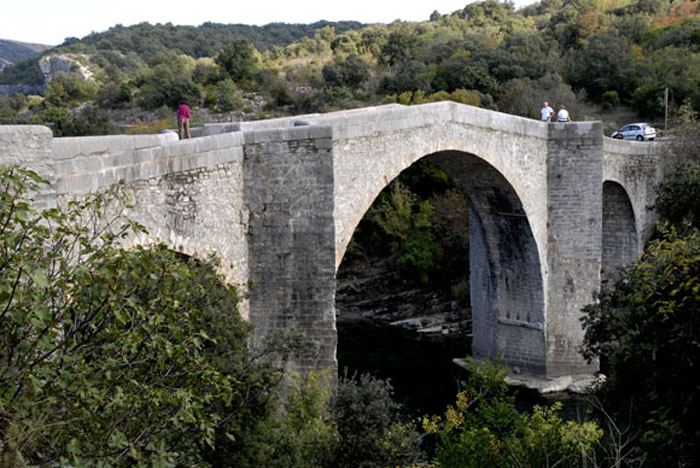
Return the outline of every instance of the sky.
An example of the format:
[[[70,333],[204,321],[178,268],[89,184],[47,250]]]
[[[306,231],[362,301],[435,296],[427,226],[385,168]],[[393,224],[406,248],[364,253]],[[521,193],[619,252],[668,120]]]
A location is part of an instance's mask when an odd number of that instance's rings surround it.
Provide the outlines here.
[[[125,26],[145,22],[153,24],[170,22],[177,25],[199,25],[205,22],[263,25],[272,22],[299,23],[310,23],[321,20],[335,21],[353,20],[365,23],[389,23],[397,19],[408,21],[426,21],[434,10],[444,14],[463,8],[471,0],[433,0],[429,2],[402,0],[224,0],[48,0],[0,0],[0,38],[49,45],[61,44],[66,37],[83,37],[93,32],[102,32],[117,24]],[[535,0],[515,0],[516,8]]]

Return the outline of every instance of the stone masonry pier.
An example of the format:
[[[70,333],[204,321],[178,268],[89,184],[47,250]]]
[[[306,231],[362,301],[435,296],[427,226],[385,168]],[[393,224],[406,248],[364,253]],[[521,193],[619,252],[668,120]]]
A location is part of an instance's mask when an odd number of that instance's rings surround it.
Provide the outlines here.
[[[249,285],[250,299],[242,311],[255,324],[255,344],[275,330],[297,329],[320,341],[319,358],[293,363],[301,373],[311,368],[336,367],[335,275],[355,228],[381,190],[406,168],[425,156],[446,171],[467,199],[471,211],[470,253],[472,310],[474,331],[473,354],[487,359],[500,353],[515,372],[546,378],[594,372],[595,364],[587,364],[577,352],[583,336],[579,320],[582,306],[595,300],[603,278],[635,257],[652,231],[654,186],[673,165],[662,144],[615,141],[603,137],[600,122],[545,123],[449,102],[409,107],[395,105],[244,123],[206,125],[200,138],[178,142],[174,134],[53,139],[48,128],[35,126],[0,126],[0,163],[27,165],[53,182],[43,198],[58,203],[125,181],[136,202],[129,216],[145,225],[149,233],[128,242],[144,244],[161,242],[189,256],[205,256],[214,251],[222,260],[222,271],[229,282]]]

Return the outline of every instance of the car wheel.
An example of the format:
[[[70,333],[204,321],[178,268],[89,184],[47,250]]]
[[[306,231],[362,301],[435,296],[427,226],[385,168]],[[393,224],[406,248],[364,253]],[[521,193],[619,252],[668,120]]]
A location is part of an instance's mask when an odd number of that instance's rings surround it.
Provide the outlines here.
[[[644,139],[641,135],[637,135],[636,140],[639,141],[643,141]]]

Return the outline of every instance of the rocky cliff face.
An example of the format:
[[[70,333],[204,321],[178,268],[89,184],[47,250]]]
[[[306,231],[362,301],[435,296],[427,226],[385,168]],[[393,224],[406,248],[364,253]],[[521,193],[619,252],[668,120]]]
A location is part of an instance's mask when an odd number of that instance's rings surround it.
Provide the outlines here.
[[[467,335],[471,333],[471,322],[470,311],[467,305],[458,303],[447,290],[430,286],[410,285],[397,280],[398,272],[393,267],[391,259],[377,262],[366,263],[348,255],[341,267],[337,281],[336,308],[339,321],[350,321],[360,318],[386,323],[403,328],[416,331],[420,335]]]
[[[44,76],[45,83],[49,83],[58,72],[63,72],[68,73],[72,71],[81,74],[85,79],[89,79],[93,77],[93,72],[80,61],[87,61],[87,56],[75,54],[64,54],[62,55],[51,55],[43,57],[39,60],[39,66]]]

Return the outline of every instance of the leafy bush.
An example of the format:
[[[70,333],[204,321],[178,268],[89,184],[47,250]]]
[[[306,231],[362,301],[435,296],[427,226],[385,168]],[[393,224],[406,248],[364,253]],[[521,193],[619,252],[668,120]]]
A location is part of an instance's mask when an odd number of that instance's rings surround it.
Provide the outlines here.
[[[218,82],[218,95],[217,108],[219,112],[228,112],[240,109],[243,105],[243,101],[236,93],[236,87],[233,81],[229,78]]]
[[[16,115],[16,110],[12,108],[10,104],[7,99],[0,99],[0,125],[9,125],[15,123]]]
[[[205,447],[214,447],[218,433],[229,433],[249,417],[248,409],[269,392],[270,374],[253,364],[247,350],[248,325],[236,313],[236,290],[222,282],[215,259],[186,262],[162,245],[124,250],[117,241],[142,229],[120,217],[126,201],[119,190],[41,212],[33,211],[29,197],[43,182],[31,171],[2,167],[0,177],[0,283],[0,465],[8,467],[33,465],[56,466],[147,466],[198,465]]]
[[[194,106],[198,103],[201,96],[201,92],[188,74],[184,73],[178,68],[177,64],[158,64],[151,70],[137,80],[139,86],[138,99],[140,105],[146,109],[153,110],[165,106],[173,109],[177,107],[181,100],[185,100],[190,106]]]
[[[93,98],[98,90],[98,85],[92,80],[87,80],[77,73],[73,73],[57,72],[47,87],[45,98],[47,103],[56,106],[63,106],[68,105],[75,106],[80,103]]]
[[[88,105],[71,117],[64,127],[63,132],[63,136],[79,136],[102,135],[106,135],[114,133],[114,127],[107,112],[93,105]]]
[[[656,188],[656,209],[661,219],[673,224],[677,229],[684,231],[689,227],[700,229],[700,192],[700,165],[684,165],[678,167],[660,184]]]
[[[700,358],[700,347],[697,332],[700,326],[700,294],[700,230],[691,230],[684,236],[680,236],[673,230],[662,232],[661,237],[651,242],[639,259],[615,285],[613,289],[603,295],[598,303],[586,307],[583,322],[586,329],[584,345],[585,357],[601,357],[608,367],[608,377],[602,390],[603,401],[606,407],[615,409],[613,415],[628,423],[641,434],[640,443],[651,466],[661,466],[671,463],[690,467],[700,454],[698,442],[700,438],[700,404],[697,391],[700,385],[696,364]]]
[[[95,103],[100,107],[106,109],[111,109],[123,107],[131,101],[131,86],[127,83],[119,83],[111,81],[101,87],[95,96]]]
[[[39,116],[41,120],[36,123],[49,124],[53,131],[53,135],[57,137],[64,136],[66,130],[69,124],[71,117],[70,111],[67,107],[63,106],[58,107],[54,106],[48,106],[44,112],[43,117]]]
[[[358,377],[343,376],[339,382],[337,392],[331,403],[331,413],[337,427],[339,439],[334,455],[332,466],[340,468],[379,468],[389,466],[401,466],[418,462],[422,457],[420,446],[420,438],[415,425],[402,419],[399,405],[393,398],[393,389],[389,381],[375,378],[368,374],[363,374]]]
[[[601,97],[601,104],[603,108],[607,110],[618,107],[620,104],[620,99],[617,91],[608,91],[603,93]]]
[[[424,419],[423,426],[430,432],[436,434],[438,440],[434,465],[441,468],[479,468],[488,466],[509,467],[535,467],[550,466],[577,467],[594,466],[594,447],[602,436],[602,432],[594,422],[578,423],[572,421],[564,422],[558,413],[561,409],[560,402],[548,407],[535,407],[531,413],[519,413],[513,405],[513,397],[508,395],[504,379],[509,371],[498,363],[478,363],[469,357],[467,361],[469,377],[464,390],[457,395],[455,406],[449,406],[443,418]]]
[[[255,75],[258,64],[258,57],[257,52],[251,42],[245,39],[239,39],[226,46],[216,57],[215,62],[225,74],[235,82],[240,82],[244,80],[252,80]]]
[[[359,87],[368,80],[370,75],[368,67],[366,63],[356,55],[349,55],[346,59],[327,64],[323,67],[322,72],[324,80],[326,85],[332,87],[347,87],[351,89],[355,89]]]
[[[328,407],[331,391],[328,373],[312,373],[304,380],[296,379],[288,385],[286,401],[279,401],[275,395],[268,395],[268,400],[254,407],[250,418],[237,418],[237,426],[232,433],[233,437],[227,438],[222,434],[215,450],[208,452],[207,460],[212,466],[219,467],[254,468],[260,467],[279,468],[313,468],[331,466],[332,454],[338,439],[336,428],[329,414]]]

